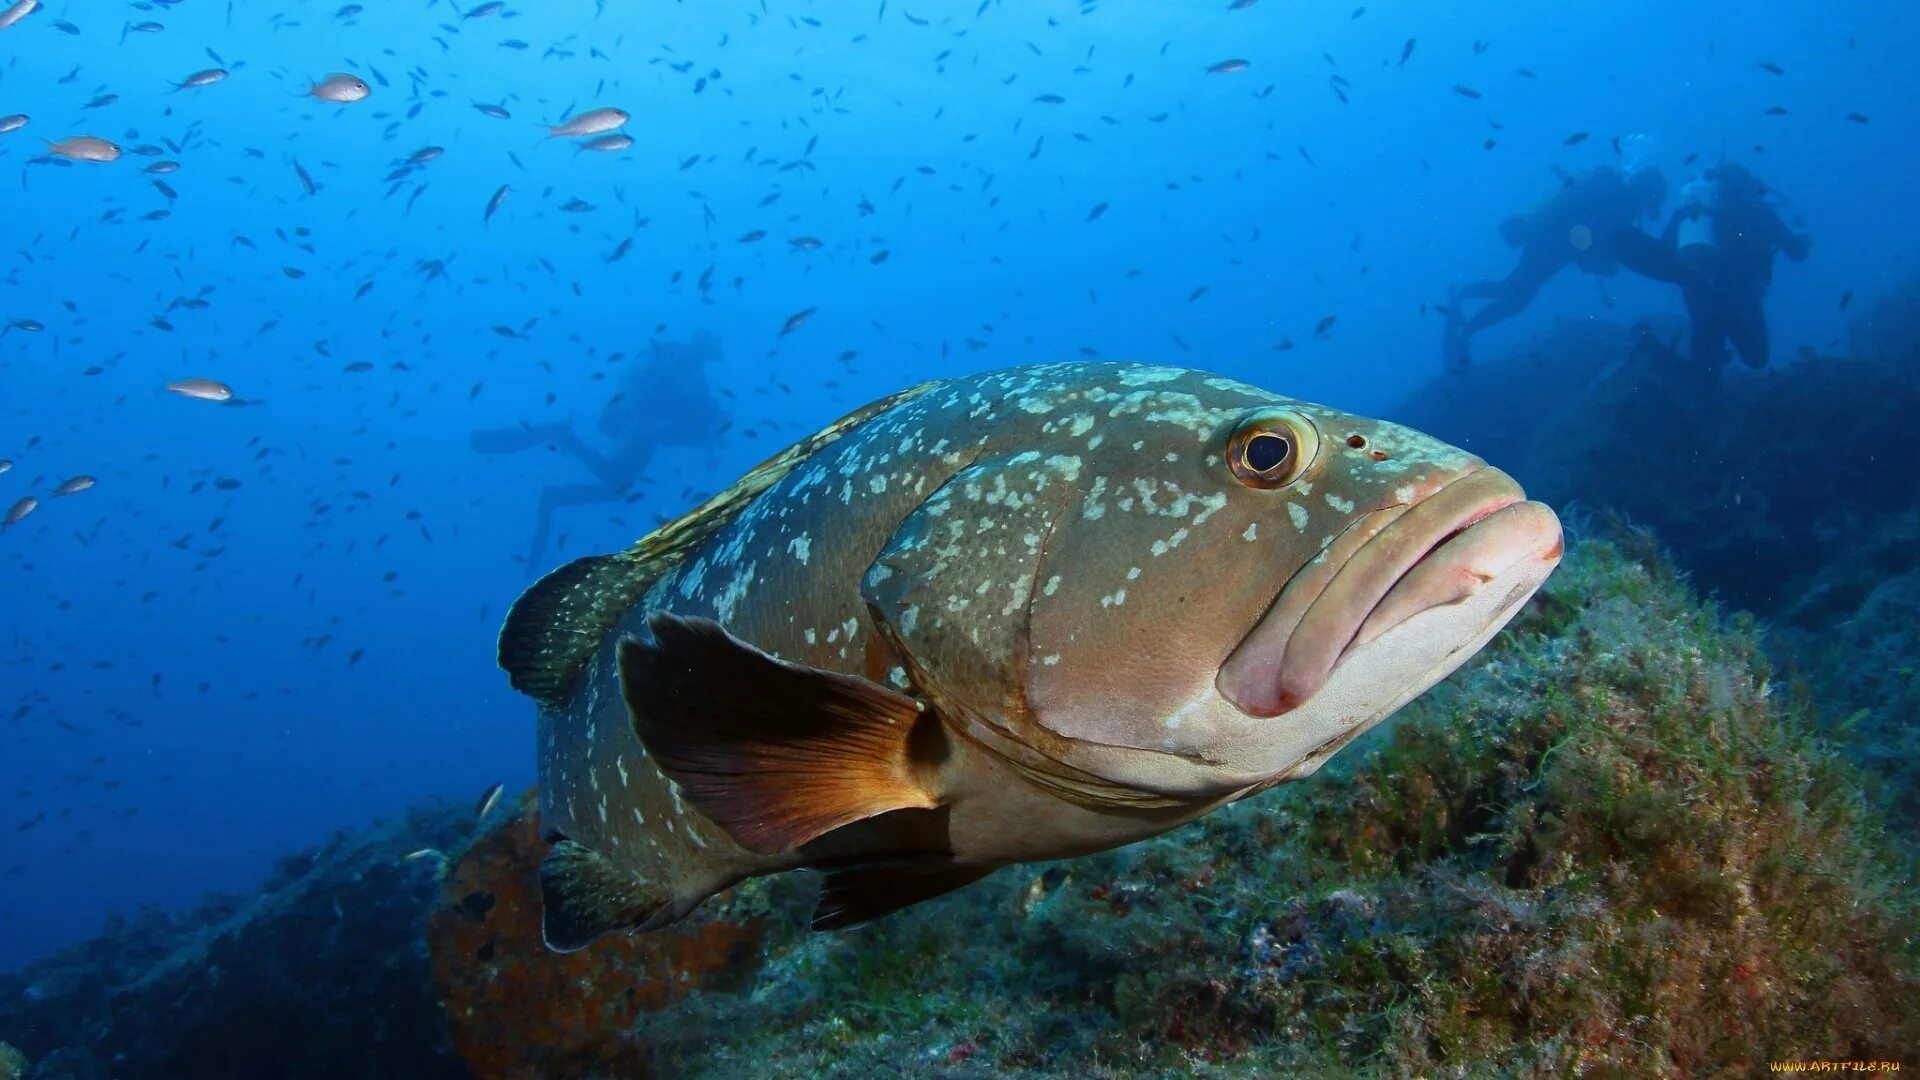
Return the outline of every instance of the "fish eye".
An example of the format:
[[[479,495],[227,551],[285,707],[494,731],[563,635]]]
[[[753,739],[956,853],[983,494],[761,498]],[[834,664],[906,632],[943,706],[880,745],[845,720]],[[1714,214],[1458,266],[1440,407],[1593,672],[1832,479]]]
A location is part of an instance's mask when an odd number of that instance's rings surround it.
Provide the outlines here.
[[[1243,417],[1229,435],[1226,455],[1231,472],[1243,485],[1259,489],[1275,489],[1289,485],[1301,476],[1317,457],[1318,432],[1304,417],[1284,409],[1263,409]]]

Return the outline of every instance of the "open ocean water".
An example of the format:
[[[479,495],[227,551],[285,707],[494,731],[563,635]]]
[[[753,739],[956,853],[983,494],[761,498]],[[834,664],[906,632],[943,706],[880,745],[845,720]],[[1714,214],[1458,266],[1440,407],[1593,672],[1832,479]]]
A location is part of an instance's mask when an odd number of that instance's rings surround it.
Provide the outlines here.
[[[1857,446],[1845,429],[1768,413],[1728,438],[1735,461],[1608,459],[1642,403],[1682,426],[1881,341],[1914,374],[1912,322],[1920,176],[1919,19],[1908,2],[1316,4],[1305,0],[836,2],[142,0],[100,4],[0,0],[0,567],[0,971],[21,970],[148,908],[180,913],[211,893],[250,894],[283,858],[436,798],[470,806],[499,783],[510,799],[536,783],[535,709],[496,666],[507,609],[537,577],[577,557],[622,550],[838,416],[911,384],[1048,361],[1131,360],[1213,372],[1290,397],[1414,426],[1487,457],[1569,516],[1621,506],[1729,607],[1785,622],[1806,591],[1780,582],[1854,556],[1810,533],[1765,558],[1689,544],[1738,526],[1823,514],[1822,499],[1689,486],[1703,468],[1764,476],[1790,445],[1825,447],[1813,487],[1887,487],[1889,519],[1912,513],[1911,445]],[[1572,465],[1507,432],[1549,417],[1592,438]],[[1630,359],[1678,373],[1622,399],[1594,388]],[[1691,340],[1709,324],[1737,347],[1707,370]],[[1460,328],[1483,303],[1521,309],[1464,341]],[[1576,465],[1681,513],[1608,497]],[[1205,589],[1236,587],[1219,564],[1183,567]],[[1878,673],[1911,694],[1911,653]],[[1521,290],[1506,276],[1531,257],[1543,277]],[[1839,532],[1881,529],[1851,509]],[[1759,317],[1771,348],[1746,355]]]

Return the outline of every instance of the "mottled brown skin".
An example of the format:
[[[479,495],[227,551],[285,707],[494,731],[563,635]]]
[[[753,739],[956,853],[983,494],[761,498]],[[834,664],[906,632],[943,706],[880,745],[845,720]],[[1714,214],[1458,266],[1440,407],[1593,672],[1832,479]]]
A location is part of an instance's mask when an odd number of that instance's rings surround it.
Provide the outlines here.
[[[540,759],[543,825],[612,861],[661,903],[646,925],[677,919],[715,891],[745,877],[807,866],[991,867],[1095,852],[1158,834],[1318,762],[1470,655],[1539,581],[1517,584],[1489,628],[1474,624],[1453,651],[1415,657],[1438,674],[1365,693],[1366,707],[1329,728],[1288,733],[1288,716],[1255,718],[1220,697],[1214,680],[1296,574],[1308,579],[1342,536],[1373,535],[1443,486],[1484,469],[1479,459],[1408,429],[1285,398],[1205,373],[1144,365],[1071,363],[1000,371],[946,382],[860,424],[776,483],[655,583],[599,646],[563,707],[541,710]],[[650,640],[648,618],[660,612],[714,621],[743,642],[790,662],[871,679],[925,704],[909,753],[911,774],[932,806],[881,814],[781,852],[750,851],[666,780],[638,736],[617,679],[620,640]],[[1278,408],[1309,425],[1318,447],[1299,446],[1304,472],[1275,489],[1237,479],[1225,455],[1235,431]]]

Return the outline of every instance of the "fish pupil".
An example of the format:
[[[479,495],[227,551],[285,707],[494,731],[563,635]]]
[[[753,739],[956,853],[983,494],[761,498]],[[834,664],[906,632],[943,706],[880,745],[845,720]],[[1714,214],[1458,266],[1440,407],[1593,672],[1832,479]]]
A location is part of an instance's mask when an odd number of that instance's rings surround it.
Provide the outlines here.
[[[1268,473],[1282,466],[1292,454],[1291,442],[1278,434],[1263,432],[1255,435],[1247,441],[1243,453],[1246,466],[1255,473]]]

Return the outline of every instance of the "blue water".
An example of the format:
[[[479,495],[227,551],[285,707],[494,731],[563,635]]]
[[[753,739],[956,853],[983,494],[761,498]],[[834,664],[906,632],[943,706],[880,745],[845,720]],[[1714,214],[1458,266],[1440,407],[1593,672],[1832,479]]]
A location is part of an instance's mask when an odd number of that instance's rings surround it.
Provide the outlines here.
[[[570,421],[591,441],[603,405],[649,348],[710,330],[724,353],[706,372],[734,420],[709,447],[663,446],[626,497],[561,513],[543,564],[623,546],[785,443],[861,402],[919,379],[1079,355],[1160,360],[1226,372],[1294,395],[1379,414],[1440,371],[1441,303],[1451,282],[1506,272],[1513,257],[1495,226],[1555,190],[1556,174],[1618,161],[1613,139],[1633,135],[1674,185],[1724,153],[1754,169],[1816,237],[1810,261],[1779,264],[1769,303],[1777,363],[1845,338],[1844,293],[1870,299],[1913,275],[1920,107],[1910,89],[1920,23],[1899,3],[1323,4],[1269,0],[1231,11],[1222,3],[525,3],[472,19],[446,3],[304,3],[187,1],[108,6],[55,4],[0,32],[0,114],[30,114],[27,128],[0,136],[0,459],[0,508],[33,494],[42,505],[0,540],[0,969],[90,934],[106,916],[252,886],[279,856],[432,795],[472,799],[494,782],[532,783],[532,710],[492,665],[499,617],[537,571],[521,561],[539,488],[588,479],[578,462],[546,450],[487,457],[467,447],[473,430]],[[1567,271],[1476,348],[1497,354],[1563,320],[1680,312],[1671,286]],[[625,152],[584,153],[540,126],[596,105],[631,111]],[[131,151],[114,163],[49,163],[42,139],[108,137]],[[334,70],[364,76],[372,98],[341,106],[299,96]],[[166,383],[190,375],[229,382],[245,408],[168,394]],[[446,155],[392,182],[397,162],[431,144]],[[217,65],[226,81],[176,92],[172,84]],[[52,497],[76,473],[99,478],[91,491]],[[654,395],[654,416],[687,403]]]

